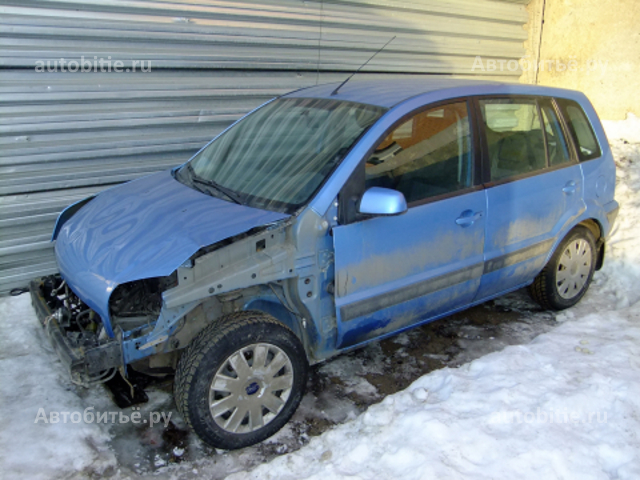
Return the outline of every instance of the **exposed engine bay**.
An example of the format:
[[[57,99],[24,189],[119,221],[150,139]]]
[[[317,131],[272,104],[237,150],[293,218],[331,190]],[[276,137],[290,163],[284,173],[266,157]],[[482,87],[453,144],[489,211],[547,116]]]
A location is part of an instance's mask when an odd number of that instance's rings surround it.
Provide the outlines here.
[[[162,307],[162,292],[177,285],[177,278],[174,274],[166,277],[144,279],[119,285],[112,294],[109,301],[110,313],[114,328],[118,326],[126,331],[154,321],[158,318]]]
[[[74,345],[85,347],[94,347],[100,344],[99,336],[104,336],[102,323],[100,317],[91,309],[69,288],[64,280],[58,274],[41,279],[40,291],[51,312],[49,321],[55,320],[61,328],[66,329],[67,337],[74,341]]]
[[[114,377],[122,363],[121,355],[117,344],[111,342],[106,333],[100,317],[73,292],[59,275],[53,275],[34,280],[31,285],[33,304],[43,325],[62,361],[69,369],[73,383],[84,385],[105,382]]]
[[[153,379],[124,365],[120,344],[107,336],[100,316],[91,309],[73,292],[59,275],[50,275],[31,282],[30,287],[33,305],[43,326],[63,364],[68,370],[73,383],[83,386],[99,383],[104,383],[110,392],[115,403],[121,408],[149,401],[144,389]],[[128,313],[149,315],[153,313],[147,301],[141,308],[141,298],[121,300],[116,311],[125,319]],[[153,280],[150,285],[141,284],[131,285],[121,292],[131,294],[146,295],[149,291],[155,293],[154,287],[159,287],[162,282]]]

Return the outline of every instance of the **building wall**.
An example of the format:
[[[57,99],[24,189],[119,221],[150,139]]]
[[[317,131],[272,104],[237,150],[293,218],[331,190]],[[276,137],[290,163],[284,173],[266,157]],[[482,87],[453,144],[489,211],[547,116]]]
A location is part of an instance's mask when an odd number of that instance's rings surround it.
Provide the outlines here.
[[[542,64],[537,72],[537,84],[581,90],[586,93],[602,118],[612,120],[624,119],[628,111],[640,117],[640,0],[535,0],[529,5],[530,15],[542,11],[543,18],[539,57]],[[536,56],[535,37],[527,43],[528,53],[532,59]],[[533,74],[525,73],[526,80],[531,81]],[[529,31],[534,33],[535,26]]]

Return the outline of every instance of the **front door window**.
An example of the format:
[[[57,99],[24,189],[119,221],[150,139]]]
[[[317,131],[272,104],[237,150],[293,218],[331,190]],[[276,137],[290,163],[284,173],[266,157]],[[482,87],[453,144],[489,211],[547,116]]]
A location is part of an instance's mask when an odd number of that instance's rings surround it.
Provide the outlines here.
[[[472,186],[472,159],[471,138],[467,106],[466,102],[459,102],[437,107],[420,112],[402,123],[386,136],[367,160],[365,166],[366,188],[375,186],[394,189],[403,193],[410,207],[432,197],[457,191]]]

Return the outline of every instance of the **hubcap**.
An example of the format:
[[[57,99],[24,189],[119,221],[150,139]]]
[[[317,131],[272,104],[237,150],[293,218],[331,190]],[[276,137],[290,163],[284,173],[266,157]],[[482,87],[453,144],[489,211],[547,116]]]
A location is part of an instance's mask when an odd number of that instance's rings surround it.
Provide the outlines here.
[[[578,295],[586,284],[591,270],[592,258],[591,248],[588,242],[582,239],[577,239],[566,246],[560,258],[556,275],[556,283],[558,294],[565,299],[571,299]]]
[[[293,384],[293,367],[291,361],[285,352],[276,346],[264,343],[248,345],[229,356],[215,374],[210,387],[209,400],[210,411],[217,425],[229,433],[247,433],[262,428],[276,418],[288,400]]]

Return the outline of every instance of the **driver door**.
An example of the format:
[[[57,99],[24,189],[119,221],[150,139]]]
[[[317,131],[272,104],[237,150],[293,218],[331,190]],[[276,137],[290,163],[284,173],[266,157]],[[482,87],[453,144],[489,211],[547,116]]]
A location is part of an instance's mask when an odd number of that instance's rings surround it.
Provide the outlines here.
[[[333,229],[336,277],[335,299],[337,312],[338,348],[344,348],[401,330],[471,303],[477,292],[482,274],[486,199],[484,190],[474,183],[476,157],[467,101],[460,101],[421,109],[398,124],[378,145],[345,187],[346,192],[362,192],[374,186],[402,191],[407,201],[408,210],[402,215],[366,217],[357,213],[341,215],[340,225]],[[354,196],[340,194],[341,210],[348,209],[348,203],[357,211],[357,202],[350,201]]]

